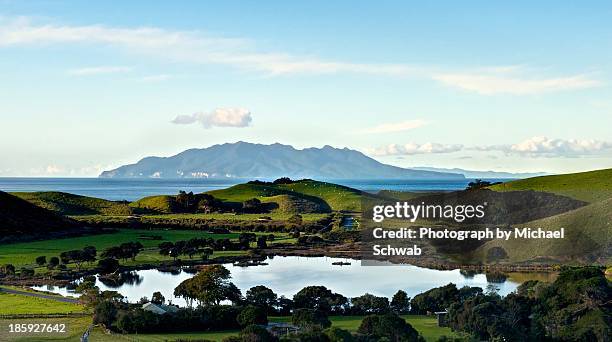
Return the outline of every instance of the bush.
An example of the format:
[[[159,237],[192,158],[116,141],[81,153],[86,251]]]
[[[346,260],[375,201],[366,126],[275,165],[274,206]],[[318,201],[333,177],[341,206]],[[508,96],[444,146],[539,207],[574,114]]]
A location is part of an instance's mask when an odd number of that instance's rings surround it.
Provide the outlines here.
[[[106,259],[99,260],[98,263],[98,271],[103,274],[107,274],[115,272],[119,267],[119,263],[118,260],[111,258],[104,258]]]
[[[243,309],[240,313],[237,318],[237,322],[243,327],[251,325],[266,325],[268,322],[266,310],[260,307],[249,305]]]
[[[256,325],[249,325],[240,332],[239,337],[241,341],[246,342],[272,342],[277,341],[276,337],[270,333],[263,327]]]
[[[295,309],[292,315],[292,323],[297,326],[305,328],[310,328],[317,327],[326,328],[331,326],[331,322],[328,318],[327,314],[323,311],[311,309],[302,308],[300,309]]]
[[[415,329],[402,318],[394,314],[387,314],[383,315],[371,315],[364,318],[358,330],[359,333],[369,337],[373,337],[379,340],[385,338],[391,341],[424,341]]]

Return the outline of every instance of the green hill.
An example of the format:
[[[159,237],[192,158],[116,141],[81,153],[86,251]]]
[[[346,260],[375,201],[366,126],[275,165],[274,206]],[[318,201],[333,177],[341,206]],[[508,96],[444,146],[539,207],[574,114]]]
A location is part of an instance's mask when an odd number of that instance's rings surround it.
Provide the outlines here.
[[[168,214],[170,213],[174,213],[175,209],[176,197],[169,195],[157,195],[155,196],[149,196],[130,203],[129,207],[137,210]]]
[[[587,263],[596,262],[605,264],[610,262],[612,257],[612,207],[612,198],[557,215],[533,221],[516,227],[540,227],[545,230],[556,230],[562,227],[565,228],[565,239],[511,239],[507,241],[495,240],[486,243],[479,249],[478,253],[483,260],[491,248],[500,247],[504,249],[509,258],[503,262],[548,261],[576,262]]]
[[[330,183],[311,180],[301,180],[287,184],[257,183],[248,183],[236,185],[226,189],[215,190],[208,193],[224,201],[241,202],[253,198],[257,198],[263,201],[267,198],[282,195],[289,195],[306,200],[328,206],[332,210],[361,211],[361,202],[364,197],[376,197],[362,191],[347,187]]]
[[[612,197],[612,169],[604,169],[593,171],[569,174],[536,177],[508,182],[491,186],[490,189],[497,191],[505,191],[532,190],[553,193],[570,197],[591,203],[604,200]]]
[[[18,192],[11,194],[38,206],[53,211],[57,212],[63,215],[93,215],[97,214],[112,215],[128,215],[133,212],[127,203],[110,201],[102,199],[77,195],[61,192]]]
[[[78,227],[77,223],[70,219],[61,216],[53,212],[35,205],[18,197],[0,191],[0,242],[10,241],[16,238],[23,240]]]
[[[301,197],[290,195],[277,195],[275,196],[261,198],[262,203],[270,204],[270,209],[272,212],[293,214],[297,213],[301,214],[314,213],[323,213],[331,211],[329,207],[324,201],[314,201]]]

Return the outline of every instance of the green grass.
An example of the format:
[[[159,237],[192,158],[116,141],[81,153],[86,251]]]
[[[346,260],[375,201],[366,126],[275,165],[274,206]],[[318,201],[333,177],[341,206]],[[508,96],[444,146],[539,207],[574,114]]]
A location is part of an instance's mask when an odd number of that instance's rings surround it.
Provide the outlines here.
[[[529,190],[549,192],[592,203],[604,200],[612,197],[612,169],[604,169],[593,171],[569,174],[536,177],[508,182],[496,185],[489,188],[496,191],[508,191]]]
[[[79,341],[79,339],[92,322],[92,318],[88,316],[83,317],[53,318],[12,319],[0,319],[0,341],[38,342],[53,341]],[[8,334],[8,325],[11,323],[16,324],[21,323],[30,324],[54,324],[58,323],[66,325],[66,333],[52,334],[51,333],[37,334],[32,333],[26,334]],[[89,339],[93,342],[97,340]]]
[[[50,299],[33,297],[22,295],[0,292],[0,311],[0,315],[15,314],[44,314],[67,313],[76,313],[83,312],[84,308],[80,305],[76,304],[57,301]]]
[[[480,257],[484,258],[487,250],[495,246],[504,247],[509,257],[509,262],[519,262],[528,261],[542,257],[568,262],[580,260],[584,262],[589,260],[583,259],[590,254],[606,255],[606,250],[612,243],[612,209],[612,198],[595,203],[574,210],[521,225],[516,228],[529,227],[536,228],[540,227],[545,230],[557,230],[565,227],[565,239],[516,239],[512,238],[507,241],[495,240],[488,242],[479,249]],[[610,262],[609,254],[606,261]]]
[[[132,213],[131,208],[125,203],[115,202],[97,198],[77,195],[61,192],[19,192],[11,194],[40,207],[66,215],[84,215],[101,214],[128,215]]]
[[[294,213],[280,212],[274,212],[276,213],[262,214],[244,214],[222,213],[198,214],[173,214],[151,215],[145,215],[144,218],[151,219],[209,219],[229,221],[256,221],[262,217],[269,217],[273,220],[284,221],[294,215]],[[305,214],[301,214],[303,221],[316,221],[324,218],[329,214],[313,213],[307,213]]]
[[[361,202],[364,197],[376,197],[359,190],[335,184],[310,180],[303,180],[289,184],[239,184],[226,189],[215,190],[208,193],[224,201],[237,202],[241,202],[253,198],[263,199],[281,195],[290,195],[317,203],[326,205],[333,210],[361,211]]]
[[[129,206],[132,208],[144,210],[148,210],[160,213],[172,213],[175,205],[175,196],[167,195],[157,195],[153,196],[145,197],[136,201],[130,203]]]
[[[97,328],[92,336],[92,341],[119,341],[123,340],[130,341],[172,341],[180,338],[185,339],[206,339],[214,341],[220,341],[224,338],[237,335],[237,331],[210,332],[194,333],[168,334],[151,334],[129,335],[104,335]],[[428,341],[435,341],[442,336],[457,336],[448,328],[442,328],[437,326],[437,321],[435,317],[427,316],[421,316],[407,315],[402,317],[410,324]],[[348,330],[352,332],[356,332],[364,316],[332,316],[330,319],[333,326]],[[292,317],[269,317],[270,322],[290,322]]]
[[[157,246],[164,241],[170,241],[187,240],[196,237],[214,238],[217,239],[225,238],[236,239],[239,233],[221,234],[215,234],[199,231],[177,230],[143,230],[121,229],[114,233],[59,239],[0,245],[0,264],[4,264],[11,263],[17,267],[24,266],[34,266],[34,261],[36,257],[42,255],[47,256],[47,260],[53,256],[58,256],[62,252],[75,249],[79,249],[91,245],[96,247],[99,253],[109,247],[118,245],[124,242],[137,241],[141,242],[146,249],[138,255],[135,262],[129,260],[129,264],[138,264],[152,262],[158,262],[164,260],[172,260],[170,258],[159,255],[157,251]],[[158,235],[162,236],[163,240],[153,240],[139,239],[140,234],[151,235]],[[40,268],[36,271],[45,271],[47,268]],[[216,253],[213,257],[220,254]]]

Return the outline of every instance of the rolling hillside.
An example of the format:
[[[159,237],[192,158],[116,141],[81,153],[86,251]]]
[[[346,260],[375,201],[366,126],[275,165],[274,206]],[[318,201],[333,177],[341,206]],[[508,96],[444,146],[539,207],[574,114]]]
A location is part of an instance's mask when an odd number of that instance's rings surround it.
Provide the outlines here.
[[[607,199],[612,197],[612,169],[604,169],[593,171],[560,175],[544,176],[518,180],[491,186],[490,189],[497,191],[507,191],[530,190],[548,192],[566,196],[591,203]]]
[[[543,261],[549,260],[567,262],[597,262],[605,264],[612,261],[612,198],[557,215],[537,220],[516,227],[540,227],[545,230],[556,230],[562,227],[565,228],[565,239],[511,239],[507,241],[495,240],[486,243],[480,248],[479,253],[483,258],[492,247],[502,247],[508,255],[508,259],[503,262],[521,262],[542,260]]]
[[[77,195],[61,192],[20,192],[11,194],[40,207],[57,212],[63,215],[93,215],[97,214],[110,215],[128,215],[133,212],[127,203],[120,203],[97,198]]]
[[[67,230],[78,227],[77,223],[70,219],[61,216],[53,212],[35,205],[18,197],[0,191],[0,242],[11,240],[17,238],[24,240],[30,238],[34,238],[56,232]]]
[[[612,169],[599,170],[572,174],[538,177],[514,181],[489,187],[493,190],[501,191],[532,190],[557,194],[588,202],[586,206],[552,216],[532,221],[516,227],[529,227],[536,228],[540,227],[545,230],[555,230],[564,227],[566,235],[564,239],[511,239],[507,241],[495,240],[488,242],[480,247],[477,254],[484,259],[491,248],[501,246],[509,256],[504,262],[548,261],[591,263],[589,262],[607,263],[612,262]]]
[[[241,202],[253,198],[257,198],[261,200],[270,197],[281,195],[290,195],[319,204],[327,210],[361,211],[361,202],[364,197],[373,197],[373,195],[351,188],[330,183],[311,180],[301,180],[288,184],[273,184],[269,183],[261,184],[255,184],[251,183],[241,184],[225,189],[210,191],[208,193],[224,201],[237,202]]]

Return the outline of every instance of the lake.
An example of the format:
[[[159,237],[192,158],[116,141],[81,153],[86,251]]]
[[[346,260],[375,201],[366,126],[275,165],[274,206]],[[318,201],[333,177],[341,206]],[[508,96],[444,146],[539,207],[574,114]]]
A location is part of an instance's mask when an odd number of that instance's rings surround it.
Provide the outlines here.
[[[241,267],[230,264],[223,265],[230,270],[232,277],[231,281],[245,294],[248,289],[257,285],[263,285],[270,288],[276,293],[290,298],[305,286],[322,285],[349,298],[367,293],[390,298],[397,290],[402,289],[411,297],[430,289],[452,283],[458,286],[475,286],[486,289],[488,285],[495,285],[500,295],[505,295],[515,290],[521,282],[531,279],[546,280],[552,274],[525,273],[517,274],[516,280],[511,273],[506,280],[488,281],[486,275],[478,274],[467,276],[456,270],[435,270],[409,265],[361,266],[361,261],[349,259],[324,257],[277,257],[266,260],[268,265],[261,266]],[[173,274],[152,269],[138,271],[139,279],[131,284],[125,283],[118,287],[108,287],[98,280],[96,284],[102,290],[114,290],[127,297],[129,302],[136,302],[143,296],[150,298],[153,292],[159,291],[174,303],[183,306],[187,303],[183,300],[173,296],[174,289],[180,282],[194,275],[184,272]],[[64,288],[41,286],[34,289],[75,296]],[[340,261],[350,262],[350,265],[336,266],[331,263]]]
[[[0,177],[0,190],[8,192],[61,191],[86,196],[96,197],[111,200],[125,200],[132,201],[147,196],[166,194],[177,194],[179,190],[191,191],[198,193],[218,189],[226,188],[236,184],[247,182],[252,179],[193,179],[189,178],[179,179],[124,179],[102,178],[34,178]],[[382,190],[409,191],[448,191],[464,189],[472,179],[452,180],[384,180],[374,179],[370,180],[328,179],[327,181],[370,192],[376,192]],[[492,182],[501,181],[497,179],[486,179]]]

